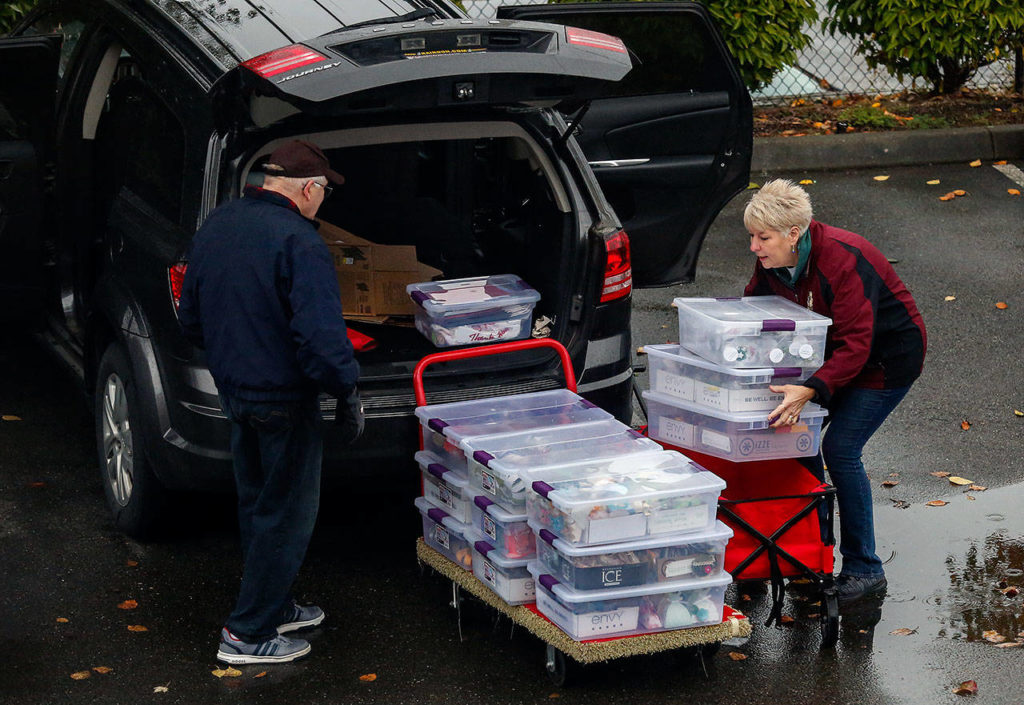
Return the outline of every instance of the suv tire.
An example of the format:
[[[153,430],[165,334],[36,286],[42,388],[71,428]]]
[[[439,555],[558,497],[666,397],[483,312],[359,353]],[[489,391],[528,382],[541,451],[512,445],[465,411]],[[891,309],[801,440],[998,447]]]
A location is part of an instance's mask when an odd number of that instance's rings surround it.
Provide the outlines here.
[[[120,343],[113,343],[108,346],[101,359],[98,370],[95,397],[95,427],[99,463],[105,496],[117,528],[133,538],[145,538],[151,535],[160,521],[167,503],[167,490],[154,475],[145,451],[145,436],[139,425],[140,415],[132,369],[127,355]]]

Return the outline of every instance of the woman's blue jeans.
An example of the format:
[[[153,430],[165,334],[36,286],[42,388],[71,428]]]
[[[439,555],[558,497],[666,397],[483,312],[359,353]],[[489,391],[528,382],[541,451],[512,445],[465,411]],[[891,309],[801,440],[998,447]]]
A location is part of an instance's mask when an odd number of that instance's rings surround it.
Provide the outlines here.
[[[871,486],[862,461],[863,449],[866,443],[910,390],[910,385],[896,389],[878,389],[846,388],[835,394],[829,408],[828,426],[822,441],[822,453],[832,485],[836,488],[840,529],[840,552],[843,558],[841,574],[862,577],[880,576],[884,574],[882,564],[876,553]]]
[[[285,609],[290,603],[291,587],[305,556],[319,507],[322,452],[321,417],[317,398],[294,402],[254,402],[221,395],[221,405],[232,424],[231,443],[238,500],[238,516],[244,568],[237,603],[225,626],[244,641],[255,642],[275,636]]]

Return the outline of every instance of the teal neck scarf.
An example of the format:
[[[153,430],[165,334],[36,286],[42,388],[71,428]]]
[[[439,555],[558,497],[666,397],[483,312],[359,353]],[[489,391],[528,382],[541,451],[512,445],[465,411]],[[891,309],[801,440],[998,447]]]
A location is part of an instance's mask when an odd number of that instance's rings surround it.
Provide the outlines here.
[[[811,250],[811,240],[808,226],[801,235],[797,243],[798,261],[791,275],[788,267],[783,267],[773,268],[772,270],[781,281],[788,286],[793,287],[802,275],[808,261]]]

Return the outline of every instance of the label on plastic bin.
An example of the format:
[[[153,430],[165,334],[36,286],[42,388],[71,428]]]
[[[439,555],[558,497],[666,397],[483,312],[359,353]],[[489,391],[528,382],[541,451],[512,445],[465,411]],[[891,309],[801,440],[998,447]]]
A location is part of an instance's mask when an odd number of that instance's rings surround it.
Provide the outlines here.
[[[491,517],[486,514],[482,516],[482,527],[485,534],[492,539],[496,540],[496,523]]]
[[[482,571],[484,579],[493,586],[496,586],[496,570],[492,564],[487,561],[483,561]]]
[[[713,385],[703,384],[698,387],[697,395],[700,401],[703,405],[719,409],[728,409],[729,391]]]
[[[648,533],[652,535],[699,529],[707,525],[709,518],[709,508],[707,504],[701,503],[692,506],[665,511],[654,512],[648,518]]]
[[[659,439],[684,447],[694,447],[694,426],[686,422],[668,417],[661,417],[659,424]]]
[[[701,444],[705,446],[717,449],[725,453],[731,453],[731,440],[728,435],[719,433],[708,429],[701,429],[700,440]]]
[[[434,536],[435,542],[447,550],[450,550],[450,535],[448,529],[438,523],[434,528]]]
[[[663,370],[659,370],[656,376],[653,390],[688,401],[694,401],[694,387],[696,382],[691,378],[667,372]]]
[[[481,485],[484,490],[492,494],[497,495],[499,489],[497,479],[489,473],[481,471]]]
[[[604,543],[645,536],[647,532],[647,518],[643,513],[602,519],[592,519],[589,524],[588,537],[588,543]]]
[[[436,499],[441,503],[451,508],[454,508],[453,492],[446,485],[438,485],[436,488]]]

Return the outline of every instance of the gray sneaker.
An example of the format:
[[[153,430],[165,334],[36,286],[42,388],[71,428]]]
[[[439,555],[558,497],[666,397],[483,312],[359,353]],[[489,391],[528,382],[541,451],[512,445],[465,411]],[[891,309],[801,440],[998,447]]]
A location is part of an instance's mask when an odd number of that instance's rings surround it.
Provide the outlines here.
[[[278,634],[282,634],[312,627],[319,625],[325,619],[325,614],[321,608],[313,605],[301,606],[293,600],[291,605],[286,609],[282,619],[282,623],[277,627]]]
[[[292,661],[302,657],[309,653],[312,648],[306,640],[289,638],[280,635],[254,643],[246,642],[230,632],[227,628],[223,628],[217,655],[217,660],[231,664],[252,664],[283,663]]]
[[[840,606],[847,605],[868,597],[878,597],[886,595],[887,581],[884,575],[870,576],[853,576],[841,574],[836,581],[836,592]]]

